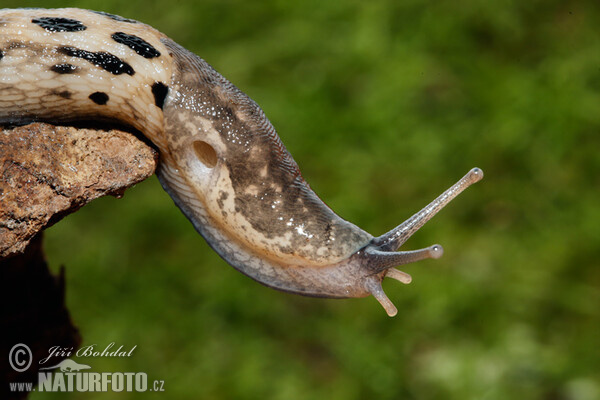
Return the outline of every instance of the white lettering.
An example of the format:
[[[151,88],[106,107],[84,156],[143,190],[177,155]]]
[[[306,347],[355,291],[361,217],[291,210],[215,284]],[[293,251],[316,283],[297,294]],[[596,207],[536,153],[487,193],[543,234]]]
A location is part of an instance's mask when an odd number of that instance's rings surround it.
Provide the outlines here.
[[[120,392],[123,391],[124,383],[124,376],[121,372],[117,372],[113,374],[112,379],[113,379],[112,384],[112,390],[116,392]]]

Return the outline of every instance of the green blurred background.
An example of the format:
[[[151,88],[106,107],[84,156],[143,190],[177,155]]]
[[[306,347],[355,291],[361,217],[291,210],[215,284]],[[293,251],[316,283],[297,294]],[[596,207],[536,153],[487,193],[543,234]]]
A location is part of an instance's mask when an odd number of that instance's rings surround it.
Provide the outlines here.
[[[597,1],[409,1],[391,0],[345,1],[309,0],[298,2],[277,0],[137,1],[108,0],[23,2],[2,0],[2,6],[80,7],[106,11],[146,22],[201,56],[262,106],[315,191],[342,216],[377,236],[407,218],[474,166],[482,167],[487,177],[458,198],[405,245],[407,249],[442,243],[445,257],[404,267],[414,278],[410,286],[387,280],[385,290],[399,309],[399,315],[390,319],[373,298],[344,300],[309,299],[268,289],[235,271],[212,252],[153,178],[128,191],[123,199],[104,198],[94,202],[46,232],[46,250],[53,269],[66,265],[69,308],[86,344],[138,346],[129,359],[93,359],[93,371],[147,371],[149,378],[165,380],[165,394],[38,394],[31,399],[61,398],[84,399],[170,398],[193,399],[600,399],[600,89],[600,6]]]

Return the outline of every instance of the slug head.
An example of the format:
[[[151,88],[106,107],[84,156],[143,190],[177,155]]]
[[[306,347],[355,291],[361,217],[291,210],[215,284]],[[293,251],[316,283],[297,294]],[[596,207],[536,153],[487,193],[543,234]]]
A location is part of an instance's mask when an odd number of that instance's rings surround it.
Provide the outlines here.
[[[347,274],[344,278],[349,280],[346,293],[339,293],[344,297],[360,297],[373,295],[384,308],[389,316],[397,315],[397,309],[383,291],[381,283],[386,276],[406,284],[410,283],[412,279],[410,275],[392,267],[410,263],[429,258],[440,258],[443,254],[443,247],[437,244],[422,249],[409,251],[395,251],[403,244],[421,227],[439,211],[467,187],[483,178],[483,171],[478,168],[473,168],[461,179],[424,208],[400,225],[383,235],[372,239],[366,246],[343,261],[332,266],[339,278],[339,271],[343,271]]]

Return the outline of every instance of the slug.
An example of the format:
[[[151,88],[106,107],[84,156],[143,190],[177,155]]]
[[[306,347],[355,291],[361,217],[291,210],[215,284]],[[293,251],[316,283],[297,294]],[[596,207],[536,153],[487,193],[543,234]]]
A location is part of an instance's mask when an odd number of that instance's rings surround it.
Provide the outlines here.
[[[159,150],[160,160],[157,174],[163,187],[209,245],[230,265],[264,285],[287,292],[316,297],[342,298],[374,296],[391,317],[398,311],[382,290],[382,281],[386,276],[407,284],[411,276],[392,267],[424,259],[441,257],[443,251],[440,245],[412,251],[396,251],[408,238],[469,185],[483,178],[482,170],[474,168],[436,199],[406,221],[383,235],[375,237],[337,215],[311,190],[271,124],[259,106],[204,61],[152,27],[133,20],[102,12],[67,8],[63,9],[0,9],[0,124],[23,124],[36,121],[65,124],[81,121],[110,121],[128,126],[143,133]]]

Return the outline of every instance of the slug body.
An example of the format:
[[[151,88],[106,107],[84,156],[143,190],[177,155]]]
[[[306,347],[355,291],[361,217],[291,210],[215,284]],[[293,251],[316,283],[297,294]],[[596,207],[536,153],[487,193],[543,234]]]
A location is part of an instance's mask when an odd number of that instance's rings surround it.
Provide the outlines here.
[[[0,9],[0,123],[21,124],[36,121],[45,121],[57,124],[81,121],[110,121],[130,126],[142,132],[159,150],[161,156],[158,176],[165,190],[214,250],[232,266],[261,283],[284,291],[319,297],[361,297],[373,294],[391,316],[397,312],[380,287],[385,275],[408,284],[411,276],[390,267],[427,258],[437,258],[443,253],[440,245],[408,252],[395,252],[412,234],[466,187],[482,178],[482,170],[474,169],[421,211],[388,233],[375,237],[339,217],[316,196],[302,177],[298,167],[280,140],[271,124],[257,104],[202,60],[150,26],[110,14],[77,9]]]

